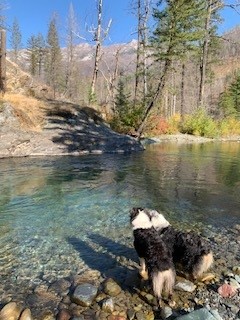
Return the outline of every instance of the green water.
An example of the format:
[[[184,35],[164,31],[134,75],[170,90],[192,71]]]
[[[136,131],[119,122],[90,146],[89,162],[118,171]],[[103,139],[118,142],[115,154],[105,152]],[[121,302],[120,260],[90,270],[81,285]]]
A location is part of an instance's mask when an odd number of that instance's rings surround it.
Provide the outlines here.
[[[240,221],[240,143],[177,144],[171,143],[165,143],[158,145],[149,145],[145,152],[128,155],[105,155],[74,157],[0,159],[0,182],[1,186],[0,197],[0,274],[1,278],[0,293],[16,292],[16,287],[29,287],[29,283],[36,284],[83,271],[101,265],[102,269],[112,268],[111,251],[135,260],[135,254],[132,248],[132,236],[129,224],[128,212],[134,206],[141,206],[162,210],[171,223],[187,228],[203,230],[228,230]],[[102,252],[100,257],[93,253]]]

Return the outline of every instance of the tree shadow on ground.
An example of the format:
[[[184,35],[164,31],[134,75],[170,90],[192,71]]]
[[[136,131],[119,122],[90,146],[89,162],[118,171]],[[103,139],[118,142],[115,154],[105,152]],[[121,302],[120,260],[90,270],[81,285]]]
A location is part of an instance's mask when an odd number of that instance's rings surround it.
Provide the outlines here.
[[[54,136],[52,137],[52,141],[57,144],[63,146],[68,153],[78,152],[82,153],[86,152],[90,153],[111,152],[127,152],[144,150],[139,142],[128,136],[122,135],[111,130],[109,127],[100,116],[98,112],[92,108],[88,107],[81,107],[78,105],[60,101],[48,101],[49,106],[45,111],[48,120],[48,124],[45,129],[50,131],[54,131]]]

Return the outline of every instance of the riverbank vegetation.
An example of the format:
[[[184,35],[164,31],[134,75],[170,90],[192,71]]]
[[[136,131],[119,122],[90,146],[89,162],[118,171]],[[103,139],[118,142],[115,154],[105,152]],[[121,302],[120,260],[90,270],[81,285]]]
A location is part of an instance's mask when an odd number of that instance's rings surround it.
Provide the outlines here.
[[[229,5],[227,0],[189,0],[161,1],[139,0],[129,1],[134,13],[136,24],[136,40],[124,44],[104,46],[106,40],[111,34],[112,18],[108,21],[104,20],[105,9],[105,0],[98,0],[95,14],[96,24],[86,38],[79,33],[79,24],[72,3],[66,16],[67,25],[64,29],[64,34],[59,32],[61,23],[55,13],[50,20],[47,34],[34,34],[28,39],[24,50],[21,46],[21,28],[16,17],[10,33],[12,51],[7,54],[17,65],[30,74],[33,79],[47,85],[51,98],[92,107],[117,131],[139,137],[178,132],[209,137],[240,135],[239,115],[240,111],[240,76],[238,71],[240,67],[239,59],[240,53],[239,26],[221,36],[218,30],[222,22],[222,11]],[[28,89],[28,96],[35,95],[33,90]],[[232,4],[231,9],[236,10],[236,5]],[[65,39],[63,46],[60,39]]]

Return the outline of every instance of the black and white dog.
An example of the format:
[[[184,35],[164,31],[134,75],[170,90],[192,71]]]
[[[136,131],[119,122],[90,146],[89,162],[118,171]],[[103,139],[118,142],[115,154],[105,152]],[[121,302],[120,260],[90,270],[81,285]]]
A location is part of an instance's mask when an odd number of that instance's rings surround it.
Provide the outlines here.
[[[166,295],[171,298],[175,281],[175,271],[172,259],[172,257],[168,248],[155,228],[158,224],[159,217],[158,212],[139,208],[133,208],[130,213],[130,219],[133,231],[134,239],[134,246],[140,259],[140,274],[146,281],[148,278],[148,274],[152,284],[154,295],[158,298],[160,305],[162,296],[162,292],[165,291]]]
[[[150,212],[154,212],[154,217],[148,220],[148,228],[153,227],[157,232],[161,239],[164,243],[170,253],[175,266],[179,266],[183,271],[187,273],[192,280],[200,278],[211,266],[213,262],[213,254],[211,249],[209,243],[196,233],[192,232],[185,232],[176,229],[172,227],[162,214],[154,210],[143,209],[141,208],[137,208],[132,210],[133,212],[138,211],[138,215],[148,217]]]

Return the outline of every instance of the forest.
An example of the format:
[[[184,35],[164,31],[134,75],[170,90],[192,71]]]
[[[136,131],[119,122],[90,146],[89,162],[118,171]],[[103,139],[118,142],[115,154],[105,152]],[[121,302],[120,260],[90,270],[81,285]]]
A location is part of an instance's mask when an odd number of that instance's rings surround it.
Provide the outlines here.
[[[157,2],[149,0],[135,0],[129,1],[136,24],[136,40],[129,43],[105,45],[106,40],[111,33],[112,18],[108,22],[104,17],[104,0],[98,0],[95,12],[97,24],[89,29],[92,43],[86,43],[81,35],[74,7],[70,4],[66,19],[67,23],[63,35],[59,31],[59,21],[57,13],[53,13],[48,28],[47,36],[40,33],[31,35],[26,44],[22,44],[21,28],[16,17],[9,31],[11,48],[6,55],[36,79],[52,88],[52,98],[64,100],[93,107],[116,131],[133,135],[138,137],[143,135],[154,135],[179,132],[210,137],[240,135],[240,76],[238,59],[240,54],[240,27],[236,28],[223,35],[219,35],[218,29],[222,22],[221,11],[230,4],[222,0],[162,0]],[[240,5],[236,0],[236,4],[231,4],[232,10],[238,10]],[[60,37],[65,39],[64,47],[60,45]],[[2,24],[4,28],[4,18]]]

